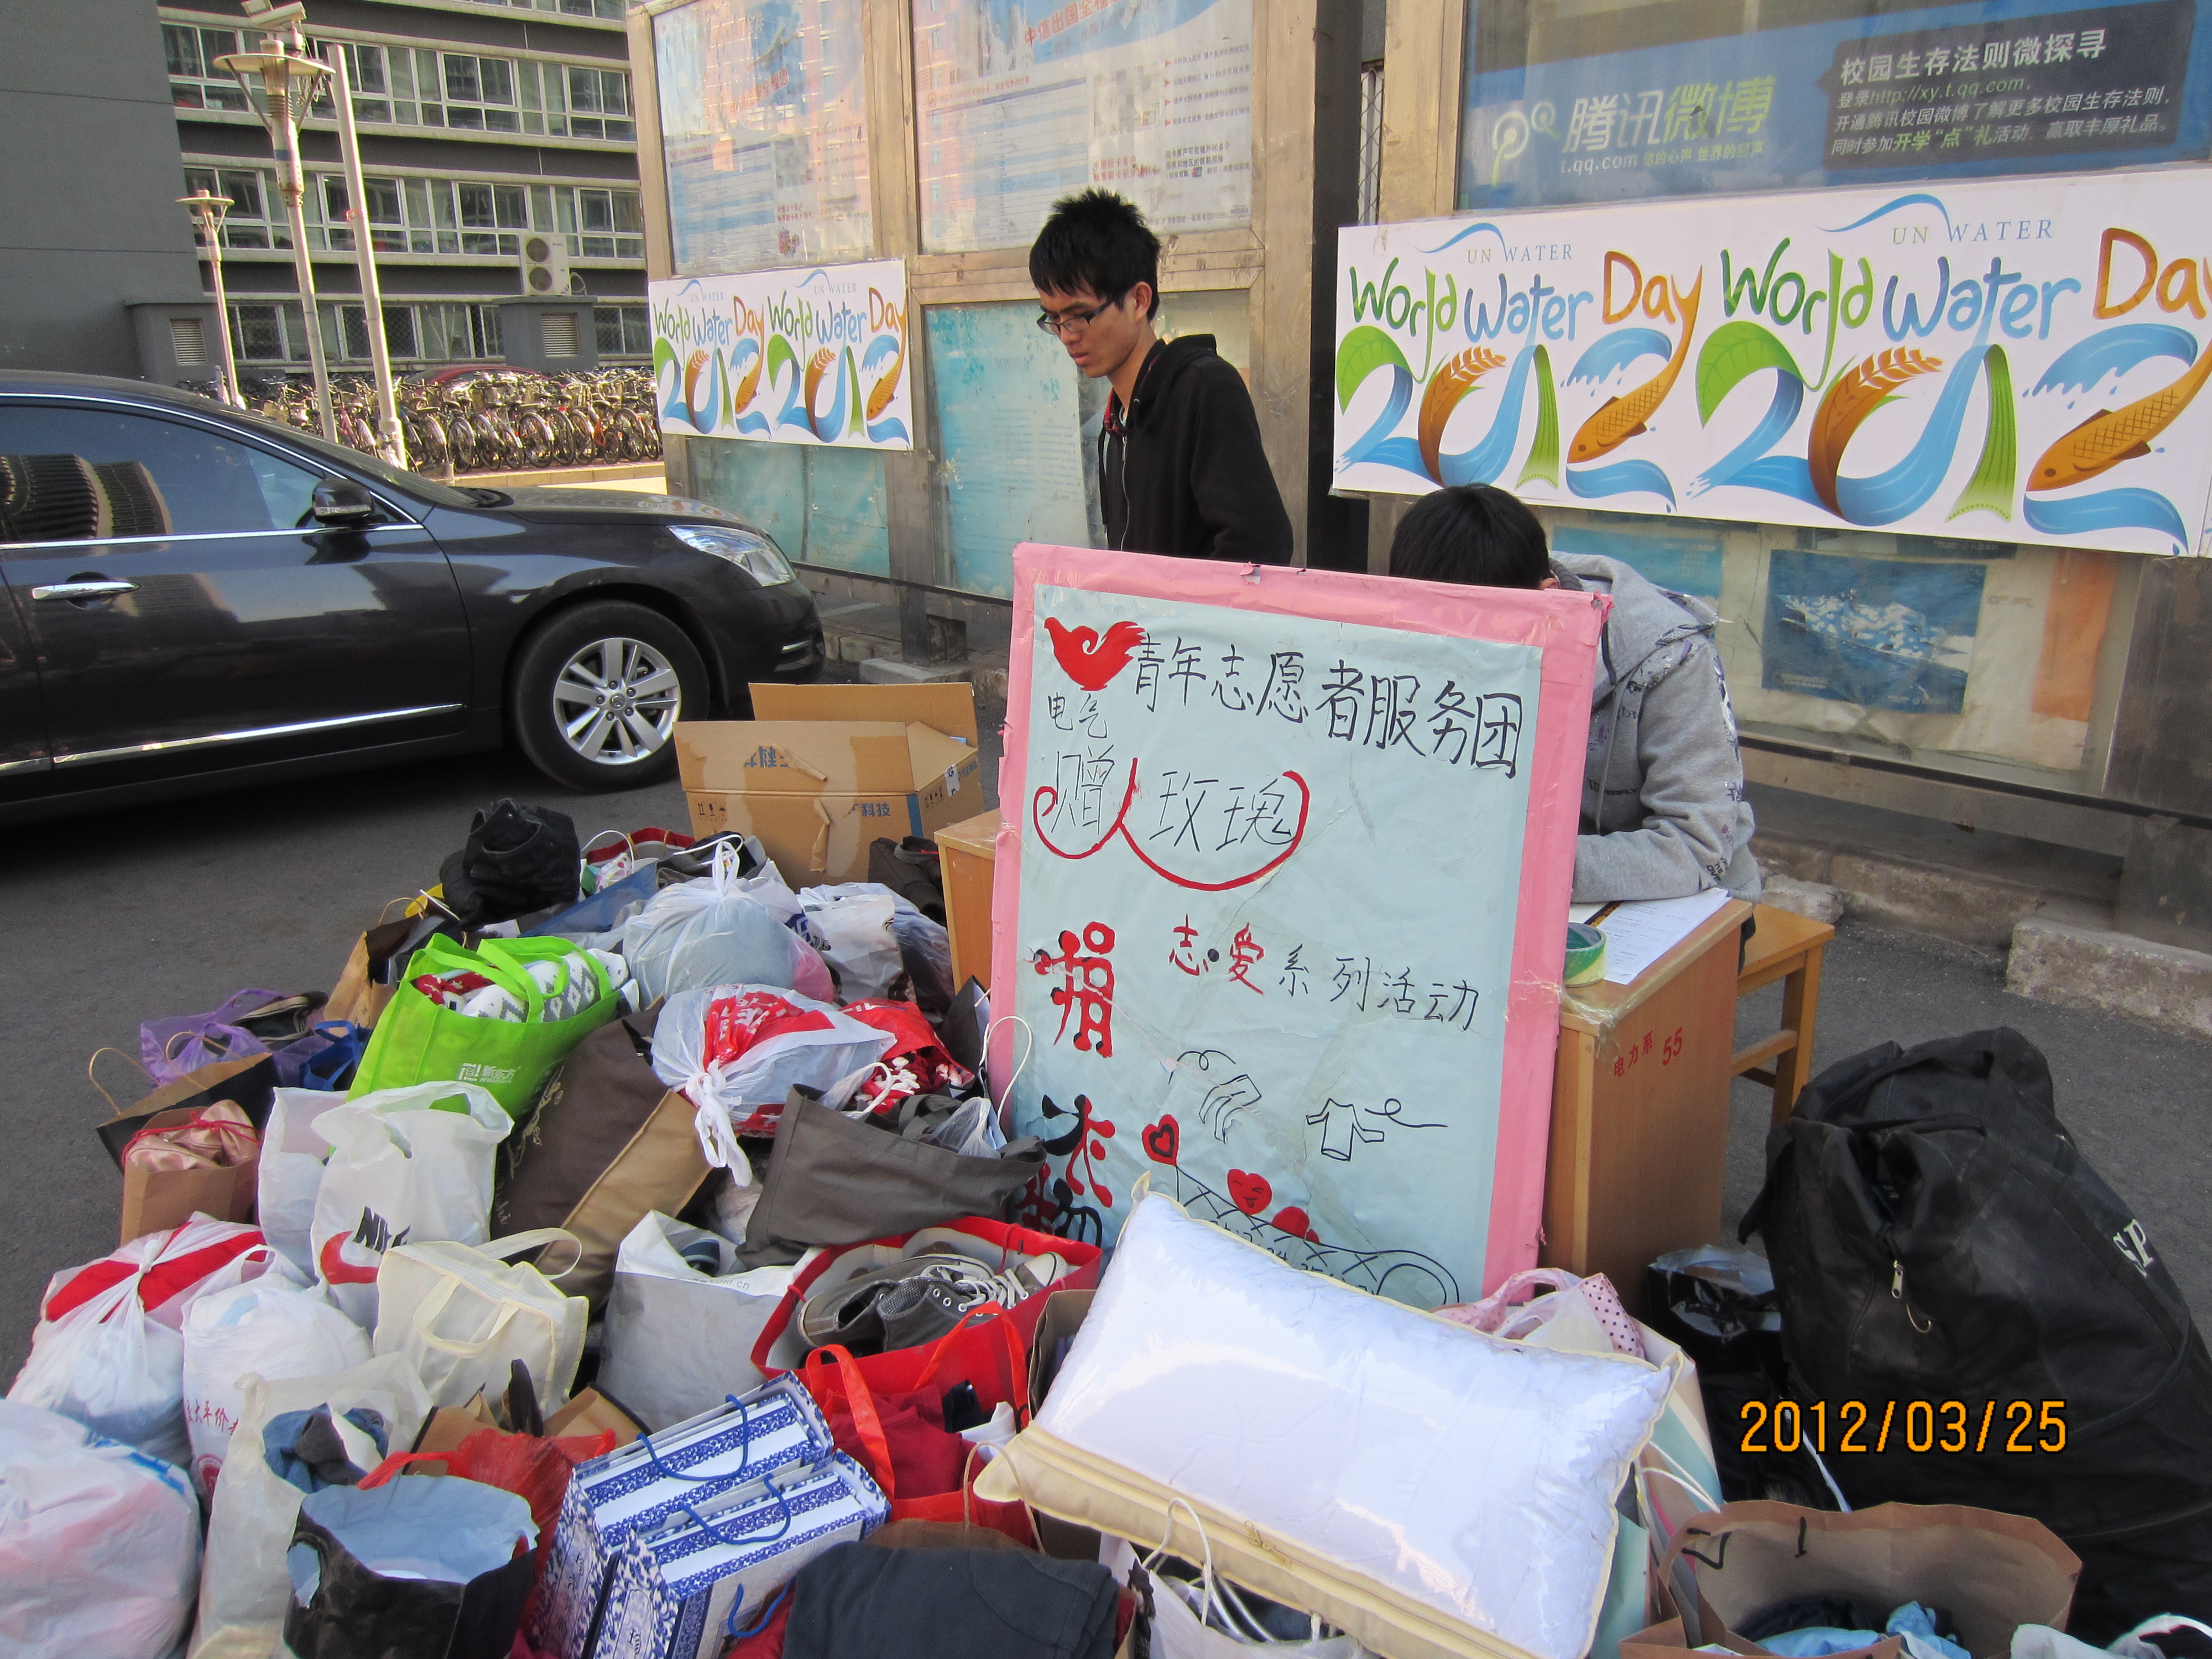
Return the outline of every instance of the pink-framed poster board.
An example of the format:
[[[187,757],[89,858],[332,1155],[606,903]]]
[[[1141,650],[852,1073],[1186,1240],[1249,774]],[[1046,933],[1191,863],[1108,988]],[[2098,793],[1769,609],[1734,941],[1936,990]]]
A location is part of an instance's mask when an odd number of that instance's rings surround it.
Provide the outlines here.
[[[994,1035],[994,1076],[1030,1051],[1004,1097],[1012,1132],[1042,1137],[1050,1162],[1025,1218],[1063,1235],[1111,1243],[1139,1180],[1291,1261],[1419,1307],[1470,1299],[1537,1260],[1559,994],[1594,659],[1606,602],[1590,594],[1457,587],[1353,574],[1249,567],[1027,544],[1018,547],[994,902],[994,1013],[1021,1018]]]

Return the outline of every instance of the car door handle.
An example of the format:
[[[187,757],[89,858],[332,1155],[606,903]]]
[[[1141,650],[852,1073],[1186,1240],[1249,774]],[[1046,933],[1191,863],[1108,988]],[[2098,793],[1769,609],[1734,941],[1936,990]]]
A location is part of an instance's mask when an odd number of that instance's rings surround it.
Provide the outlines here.
[[[123,580],[75,580],[67,582],[33,586],[31,591],[33,600],[57,600],[76,601],[111,598],[137,590],[137,583]]]

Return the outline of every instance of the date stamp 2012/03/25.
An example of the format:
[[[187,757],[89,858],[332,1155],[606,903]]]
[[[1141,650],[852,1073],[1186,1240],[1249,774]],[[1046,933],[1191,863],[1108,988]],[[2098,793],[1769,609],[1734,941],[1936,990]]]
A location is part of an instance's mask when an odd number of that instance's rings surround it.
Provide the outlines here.
[[[1858,1400],[1799,1401],[1749,1400],[1741,1407],[1739,1449],[1745,1454],[1797,1451],[1802,1445],[1818,1453],[1887,1453],[1893,1442],[1915,1453],[2056,1454],[2066,1449],[2065,1401],[2059,1400],[1865,1401]]]

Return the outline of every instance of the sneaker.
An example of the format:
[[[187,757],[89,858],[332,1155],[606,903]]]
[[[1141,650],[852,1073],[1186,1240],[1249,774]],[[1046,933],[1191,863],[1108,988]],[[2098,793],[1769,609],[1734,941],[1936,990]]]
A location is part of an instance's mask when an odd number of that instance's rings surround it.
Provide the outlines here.
[[[878,1352],[896,1345],[888,1341],[882,1302],[893,1289],[908,1282],[931,1288],[914,1290],[892,1305],[904,1333],[934,1324],[937,1316],[926,1309],[951,1310],[935,1335],[950,1329],[965,1310],[986,1300],[996,1300],[998,1289],[989,1271],[965,1256],[948,1252],[921,1255],[872,1269],[811,1297],[801,1306],[799,1335],[811,1349],[836,1343],[857,1354]]]

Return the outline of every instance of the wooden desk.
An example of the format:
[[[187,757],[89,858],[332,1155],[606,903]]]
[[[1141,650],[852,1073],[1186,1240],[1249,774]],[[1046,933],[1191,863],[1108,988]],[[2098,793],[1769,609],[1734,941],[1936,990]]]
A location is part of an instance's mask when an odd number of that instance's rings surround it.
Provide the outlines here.
[[[1730,1070],[1772,1090],[1771,1122],[1778,1125],[1790,1115],[1800,1091],[1809,1077],[1825,945],[1834,938],[1833,926],[1763,905],[1754,908],[1758,928],[1745,954],[1736,993],[1740,998],[1780,979],[1784,984],[1780,1029],[1775,1034],[1737,1051]]]
[[[1639,1310],[1645,1266],[1668,1250],[1714,1242],[1720,1231],[1729,1119],[1729,1090],[1741,932],[1751,906],[1732,899],[1630,985],[1601,984],[1570,988],[1563,994],[1547,1179],[1542,1262],[1583,1274],[1607,1273],[1632,1313]]]
[[[972,975],[988,991],[990,983],[995,843],[1001,822],[996,809],[938,831],[934,837],[941,854],[940,875],[945,892],[947,922],[952,960],[952,979],[956,992]]]

